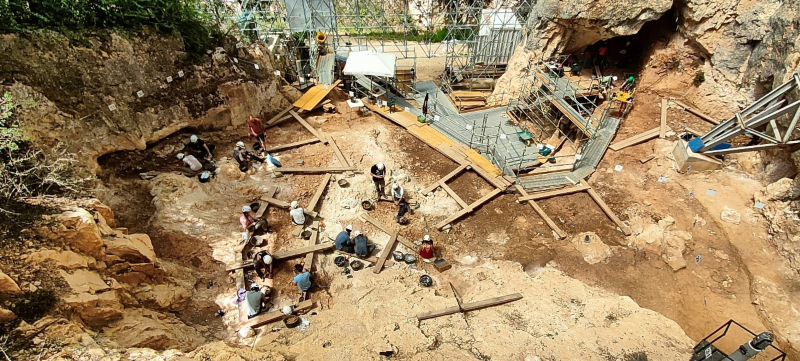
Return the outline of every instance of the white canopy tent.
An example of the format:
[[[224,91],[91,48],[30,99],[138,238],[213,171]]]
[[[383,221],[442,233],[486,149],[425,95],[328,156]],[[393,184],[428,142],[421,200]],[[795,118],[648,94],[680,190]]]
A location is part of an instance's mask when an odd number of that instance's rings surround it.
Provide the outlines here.
[[[356,52],[350,52],[343,70],[344,75],[360,75],[379,76],[391,78],[395,77],[395,71],[396,55],[392,54],[369,51],[360,51]]]

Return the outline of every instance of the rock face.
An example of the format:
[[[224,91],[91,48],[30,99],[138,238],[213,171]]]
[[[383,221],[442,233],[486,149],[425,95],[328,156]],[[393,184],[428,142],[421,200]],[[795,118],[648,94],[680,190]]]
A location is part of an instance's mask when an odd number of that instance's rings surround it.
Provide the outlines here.
[[[105,330],[105,334],[114,339],[120,346],[128,348],[149,348],[157,350],[164,350],[170,348],[189,350],[193,349],[202,344],[205,340],[195,329],[184,324],[174,316],[141,309],[126,312],[125,317],[111,328]]]
[[[95,265],[95,259],[70,251],[43,250],[38,252],[32,253],[27,256],[26,262],[30,264],[37,264],[46,263],[50,265],[54,265],[60,268],[71,269],[87,268],[91,265]]]
[[[103,242],[94,217],[91,213],[84,209],[77,207],[63,213],[58,217],[59,228],[53,232],[58,237],[75,249],[86,255],[97,257],[101,256],[103,252]]]
[[[117,256],[124,260],[134,263],[147,262],[151,263],[156,261],[156,256],[150,238],[145,234],[122,235],[118,234],[112,237],[107,237],[103,240],[106,247],[106,253]]]

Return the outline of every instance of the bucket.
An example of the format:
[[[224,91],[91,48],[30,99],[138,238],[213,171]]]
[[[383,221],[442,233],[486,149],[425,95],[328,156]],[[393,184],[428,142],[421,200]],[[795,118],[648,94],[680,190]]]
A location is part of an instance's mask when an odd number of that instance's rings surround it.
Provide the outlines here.
[[[339,179],[337,182],[338,184],[341,188],[345,188],[349,186],[349,182],[347,180],[343,179]]]
[[[364,210],[372,210],[374,206],[374,205],[371,201],[367,200],[363,201],[362,201],[361,205]]]

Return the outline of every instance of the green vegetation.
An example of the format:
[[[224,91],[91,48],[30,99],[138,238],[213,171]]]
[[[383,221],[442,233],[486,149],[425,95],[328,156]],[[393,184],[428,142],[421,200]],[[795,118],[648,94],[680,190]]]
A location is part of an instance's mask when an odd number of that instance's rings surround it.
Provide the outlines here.
[[[703,71],[698,69],[693,80],[693,82],[695,86],[699,86],[701,84],[705,81],[705,75]]]
[[[428,43],[438,43],[447,40],[468,40],[472,32],[467,29],[455,29],[450,33],[448,35],[448,29],[443,27],[437,30],[428,30],[420,32],[415,29],[411,29],[408,33],[388,30],[389,31],[380,31],[365,33],[352,33],[356,35],[364,36],[369,39],[404,40]]]
[[[142,27],[151,27],[163,33],[179,33],[183,39],[187,52],[194,55],[203,54],[210,46],[211,36],[217,31],[210,18],[201,10],[201,6],[208,6],[200,0],[38,0],[34,1],[22,0],[0,0],[0,32],[9,32],[38,29],[49,29],[66,33],[84,30],[113,29],[128,29],[135,30]]]

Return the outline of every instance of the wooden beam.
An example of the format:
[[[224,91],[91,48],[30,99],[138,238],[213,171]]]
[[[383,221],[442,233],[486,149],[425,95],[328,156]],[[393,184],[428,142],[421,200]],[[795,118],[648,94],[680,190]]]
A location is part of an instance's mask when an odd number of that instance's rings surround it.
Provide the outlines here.
[[[285,115],[294,108],[294,105],[290,105],[290,106],[286,108],[274,116],[264,124],[267,126],[273,125],[279,122],[279,119],[284,118]]]
[[[398,232],[396,229],[392,234],[389,241],[385,246],[380,255],[380,256],[375,264],[373,271],[376,275],[380,273],[385,263],[392,251],[396,242],[397,242]]]
[[[271,147],[264,150],[268,153],[277,152],[283,150],[289,149],[306,145],[316,143],[321,141],[316,138],[312,138],[292,143],[285,144]]]
[[[327,138],[319,131],[308,123],[301,117],[295,112],[290,110],[289,113],[291,115],[302,125],[310,132],[320,139],[323,143],[327,144],[328,142]]]
[[[620,150],[633,145],[638,144],[659,136],[659,128],[655,128],[634,136],[610,145],[609,148],[615,151],[619,151]]]
[[[370,216],[362,212],[359,217],[366,222],[373,224],[377,228],[387,234],[391,235],[395,232],[376,220]],[[398,235],[397,240],[399,242],[416,253],[418,247],[414,243],[407,239],[403,237]]]
[[[473,163],[469,163],[469,165],[477,174],[483,178],[488,182],[498,188],[502,190],[506,189],[509,186],[505,182],[505,180],[501,180],[496,177],[494,177],[490,174],[488,174],[485,170],[481,168],[477,165]]]
[[[566,233],[562,230],[556,224],[544,211],[541,207],[532,200],[526,201],[536,212],[548,225],[558,236],[560,240],[566,238]],[[522,196],[528,196],[528,194],[523,187],[518,184],[515,186]]]
[[[668,100],[666,98],[662,98],[661,103],[661,120],[659,130],[659,138],[663,140],[666,136],[667,122],[667,120]]]
[[[280,208],[287,209],[290,207],[290,203],[284,201],[269,197],[263,196],[261,200],[265,201],[275,206]],[[318,214],[317,212],[310,209],[304,208],[304,214],[305,214],[313,218],[316,218]]]
[[[263,326],[267,324],[281,320],[285,317],[281,309],[261,314],[253,318],[240,323],[238,329],[245,327],[255,328]],[[294,308],[293,313],[294,314],[305,311],[312,308],[314,304],[310,299],[297,304]],[[243,304],[246,302],[241,302],[239,303]]]
[[[286,114],[281,117],[282,118],[275,119],[272,123],[266,124],[265,125],[265,129],[267,129],[277,125],[287,120],[293,119],[293,118],[290,114]],[[315,110],[321,107],[326,104],[330,104],[330,100],[326,100],[316,106],[313,110]],[[307,111],[301,109],[298,113],[299,114],[303,114]]]
[[[312,211],[315,209],[319,202],[332,177],[332,173],[327,173],[323,178],[315,193],[309,202],[307,208]]]
[[[328,136],[329,144],[332,145],[335,154],[339,161],[341,166],[344,167],[351,167],[350,163],[343,154],[341,150],[338,146],[336,142],[334,141],[332,136]]]
[[[367,261],[373,264],[377,264],[378,260],[378,258],[374,256],[361,257],[353,253],[349,253],[337,250],[334,250],[335,253],[338,254],[365,261]],[[383,263],[385,267],[389,267],[394,265],[394,262],[391,260],[387,260]]]
[[[441,181],[440,180],[439,185],[439,186],[449,194],[462,208],[466,208],[470,206],[459,196],[445,183]]]
[[[318,238],[319,230],[318,232],[319,226],[320,221],[314,221],[312,224],[312,234],[307,242],[307,246],[312,246],[316,245]],[[316,252],[308,252],[304,261],[304,265],[310,270],[314,262],[314,259]]]
[[[689,106],[676,100],[672,100],[672,102],[679,106],[683,108],[687,111],[697,116],[702,119],[711,123],[715,125],[719,125],[720,121],[716,120],[705,114],[695,108]]]
[[[457,306],[450,307],[440,310],[423,313],[416,316],[419,321],[449,315],[461,312],[468,312],[494,306],[500,305],[522,299],[524,295],[518,293],[517,293],[496,297],[485,300],[469,303],[462,304],[461,307]]]
[[[440,182],[446,182],[460,173],[465,170],[469,166],[466,164],[462,164],[454,170],[427,188],[422,190],[421,194],[425,195],[429,193],[434,191],[438,187]]]
[[[610,208],[602,199],[598,193],[592,188],[588,184],[585,180],[581,180],[581,185],[588,187],[587,192],[590,196],[606,214],[620,229],[626,236],[631,235],[632,233],[629,227],[626,226],[615,214]]]
[[[520,202],[539,199],[548,198],[556,196],[570,194],[587,190],[590,187],[582,185],[576,185],[576,186],[558,189],[556,190],[535,193],[525,196],[519,197],[517,200]]]
[[[436,225],[435,228],[440,230],[448,224],[465,215],[473,211],[484,203],[488,201],[497,195],[502,192],[502,189],[496,188],[491,192],[483,197],[477,200],[471,204],[466,208],[449,217]]]
[[[689,127],[684,127],[684,130],[689,133],[699,137],[701,137],[705,134]]]
[[[273,254],[273,260],[281,260],[293,258],[303,255],[310,252],[314,252],[327,250],[333,248],[334,244],[330,242],[326,243],[318,244],[303,247],[295,249],[288,251],[284,251]]]
[[[269,205],[268,201],[267,203],[261,204],[260,203],[259,208],[256,214],[256,218],[262,218],[264,213],[268,209]],[[272,199],[277,191],[277,187],[272,185],[264,196]]]
[[[275,172],[276,171],[282,173],[304,173],[308,174],[319,173],[341,173],[350,171],[355,172],[359,170],[357,168],[347,167],[297,167],[293,168],[287,167],[283,167],[281,168],[276,168]]]

